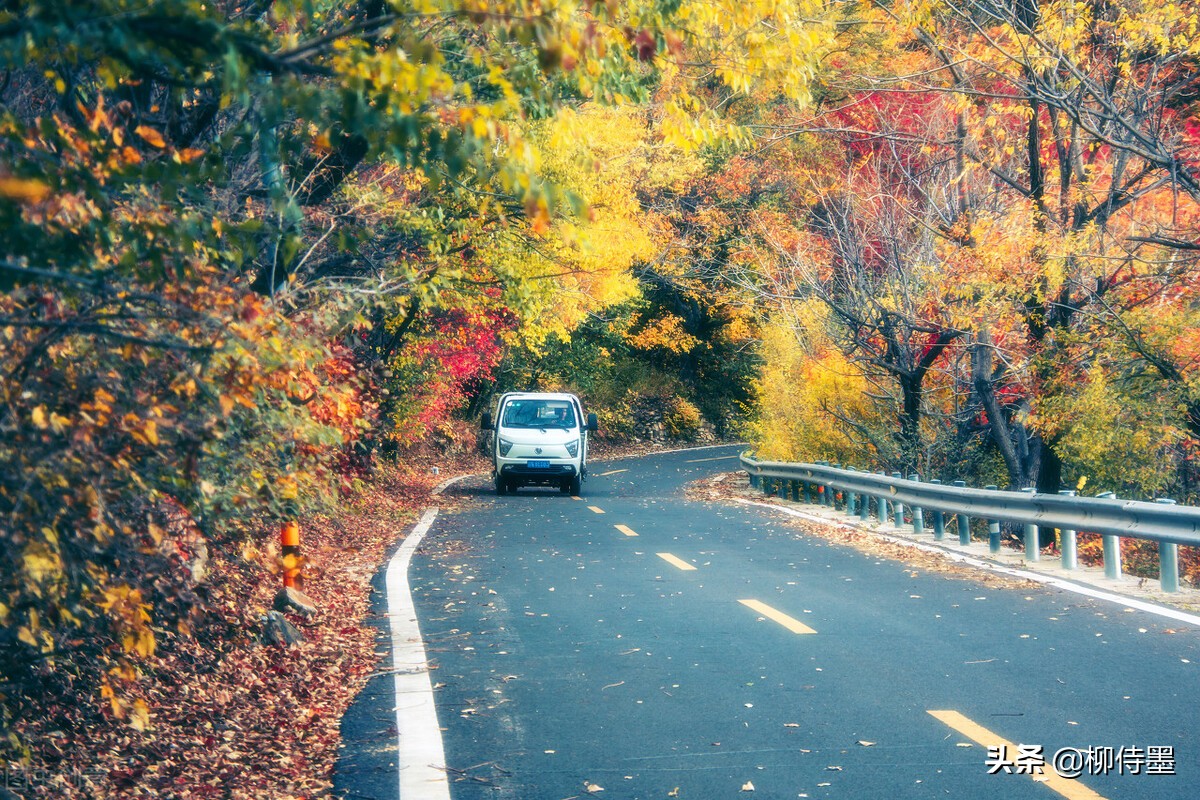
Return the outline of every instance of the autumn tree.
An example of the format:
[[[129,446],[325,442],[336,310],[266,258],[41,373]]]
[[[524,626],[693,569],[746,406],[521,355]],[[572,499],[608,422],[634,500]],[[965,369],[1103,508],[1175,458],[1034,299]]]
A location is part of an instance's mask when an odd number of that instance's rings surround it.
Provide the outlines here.
[[[1082,379],[1073,336],[1088,328],[1103,337],[1131,332],[1119,319],[1123,305],[1165,290],[1161,262],[1185,232],[1196,197],[1194,168],[1186,154],[1187,116],[1195,95],[1194,45],[1186,40],[1188,11],[1176,6],[1078,5],[1004,6],[950,2],[927,14],[911,8],[890,8],[885,14],[902,23],[901,36],[924,49],[942,76],[939,88],[960,97],[960,123],[944,150],[955,149],[964,166],[963,183],[971,190],[961,216],[947,230],[946,247],[963,251],[958,264],[991,262],[995,269],[968,269],[965,276],[979,308],[973,381],[1014,484],[1055,492],[1062,483],[1064,469],[1052,416],[1037,413],[1041,400],[1075,388],[1067,375]],[[1015,385],[1030,393],[1028,401],[1001,402],[997,394]],[[1007,348],[1002,359],[993,357],[1000,342]],[[1182,268],[1173,277],[1187,280]]]

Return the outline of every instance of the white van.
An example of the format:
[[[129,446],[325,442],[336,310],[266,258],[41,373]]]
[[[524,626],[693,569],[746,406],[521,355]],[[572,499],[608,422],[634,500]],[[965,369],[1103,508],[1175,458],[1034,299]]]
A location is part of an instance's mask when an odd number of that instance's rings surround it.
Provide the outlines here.
[[[493,476],[497,493],[502,495],[523,485],[533,484],[558,486],[563,493],[578,495],[587,469],[588,434],[597,430],[596,414],[584,415],[579,398],[567,393],[513,393],[502,394],[497,404],[494,417],[489,412],[483,415],[482,430],[492,432],[490,446],[494,467]]]

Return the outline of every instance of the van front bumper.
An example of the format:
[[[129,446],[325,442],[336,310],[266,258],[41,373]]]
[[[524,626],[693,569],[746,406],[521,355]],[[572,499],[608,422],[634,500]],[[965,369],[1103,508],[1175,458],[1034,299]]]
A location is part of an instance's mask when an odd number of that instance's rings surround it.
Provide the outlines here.
[[[577,472],[576,465],[569,463],[556,463],[552,462],[546,467],[530,467],[524,461],[517,463],[502,464],[500,468],[500,474],[504,477],[517,478],[525,482],[553,482],[576,476]]]

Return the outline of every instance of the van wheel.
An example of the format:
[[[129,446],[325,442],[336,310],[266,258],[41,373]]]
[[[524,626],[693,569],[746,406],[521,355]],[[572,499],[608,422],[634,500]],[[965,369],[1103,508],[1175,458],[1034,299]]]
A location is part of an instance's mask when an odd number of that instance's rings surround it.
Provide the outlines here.
[[[572,487],[570,479],[564,480],[560,483],[560,491],[564,494],[572,494]]]
[[[497,476],[494,481],[496,494],[501,496],[506,494],[508,489],[508,484],[507,480],[499,476]]]
[[[568,486],[570,494],[577,496],[581,494],[582,484],[582,478],[578,475],[570,479],[569,486]]]

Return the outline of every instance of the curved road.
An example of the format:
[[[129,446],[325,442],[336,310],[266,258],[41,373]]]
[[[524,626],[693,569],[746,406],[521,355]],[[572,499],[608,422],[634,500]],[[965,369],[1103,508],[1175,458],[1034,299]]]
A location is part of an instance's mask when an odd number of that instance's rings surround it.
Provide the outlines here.
[[[1180,798],[1200,796],[1200,640],[1195,629],[1141,612],[1044,588],[998,589],[970,579],[941,576],[804,535],[769,509],[687,501],[682,490],[686,482],[736,468],[736,447],[678,452],[595,464],[581,500],[538,488],[499,498],[480,480],[458,484],[459,510],[440,515],[415,554],[409,576],[432,671],[451,794],[454,800],[603,798],[1046,798]],[[396,798],[395,697],[381,678],[365,691],[343,722],[345,749],[337,774],[337,793],[346,798]],[[1050,762],[1061,750],[1063,773],[1092,748],[1078,780],[1059,777],[1049,762],[1039,776],[1037,750]]]

